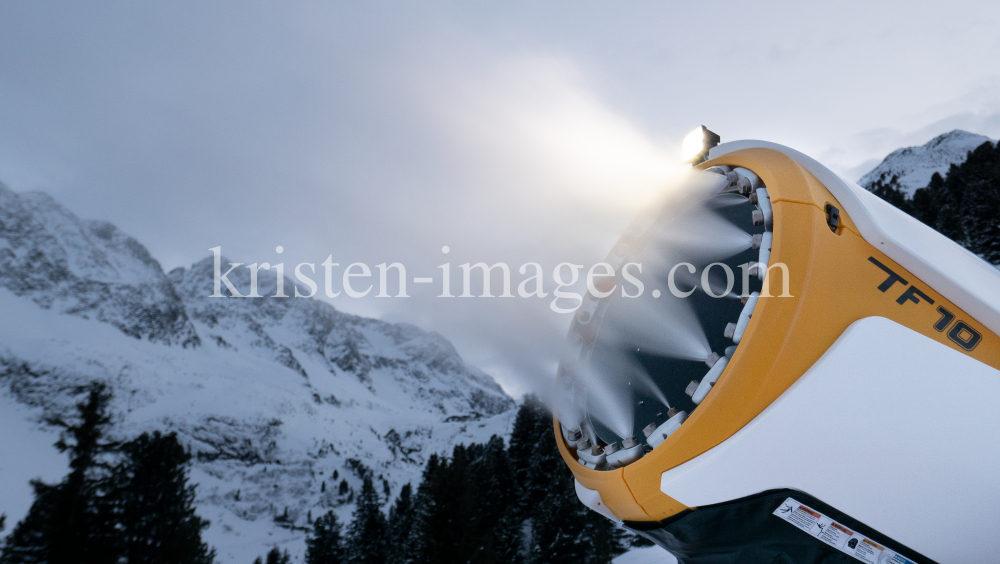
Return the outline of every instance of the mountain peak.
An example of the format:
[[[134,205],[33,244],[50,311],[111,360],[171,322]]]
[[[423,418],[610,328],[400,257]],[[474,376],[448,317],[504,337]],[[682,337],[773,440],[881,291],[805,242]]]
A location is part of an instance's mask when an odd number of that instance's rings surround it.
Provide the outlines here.
[[[161,267],[144,246],[109,222],[81,220],[46,193],[34,192],[19,194],[0,184],[0,285],[18,295],[29,298],[42,307],[109,323],[130,336],[171,344],[198,345],[199,339],[187,317],[180,299]]]
[[[928,146],[936,146],[944,143],[965,140],[979,140],[984,139],[989,140],[985,136],[958,129],[956,129],[940,135],[934,138],[925,145]]]
[[[952,164],[959,164],[965,161],[969,152],[986,142],[990,141],[989,137],[960,130],[954,130],[938,136],[921,146],[902,148],[892,152],[875,168],[863,176],[857,183],[869,190],[879,181],[887,184],[895,176],[899,188],[908,196],[912,196],[915,189],[926,187],[934,173],[945,174]]]

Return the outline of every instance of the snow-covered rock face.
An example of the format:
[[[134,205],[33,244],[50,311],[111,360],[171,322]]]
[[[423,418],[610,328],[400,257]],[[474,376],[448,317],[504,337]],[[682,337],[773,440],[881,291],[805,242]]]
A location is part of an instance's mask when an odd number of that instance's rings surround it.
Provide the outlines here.
[[[908,196],[912,196],[915,190],[927,186],[934,172],[944,175],[952,164],[960,164],[966,160],[968,152],[990,140],[988,137],[959,130],[955,130],[932,139],[923,146],[898,149],[886,157],[883,162],[862,177],[857,183],[868,190],[879,180],[888,184],[895,175],[899,188]]]
[[[448,452],[456,443],[485,442],[492,434],[508,434],[515,404],[489,376],[466,364],[445,338],[406,324],[392,324],[342,313],[323,301],[300,298],[213,298],[214,261],[212,257],[166,275],[142,245],[107,223],[81,221],[44,194],[17,194],[0,185],[0,387],[0,409],[13,400],[32,407],[36,416],[72,410],[74,389],[96,378],[108,382],[114,391],[115,433],[125,438],[153,429],[177,431],[196,457],[193,479],[199,483],[199,512],[214,523],[205,538],[218,548],[221,561],[249,562],[276,543],[285,543],[293,554],[303,549],[301,529],[309,516],[332,509],[349,519],[353,494],[340,492],[340,479],[357,492],[362,466],[371,469],[388,500],[407,482],[417,483],[429,454]],[[277,281],[274,271],[260,270],[259,294],[273,296]],[[242,293],[249,293],[249,271],[241,266],[228,277]],[[0,505],[14,523],[28,507],[12,507],[0,493]],[[27,497],[28,483],[9,484],[20,500]],[[285,293],[294,295],[293,281],[285,279]],[[288,510],[288,521],[273,519]]]
[[[81,221],[46,194],[38,193],[17,194],[0,183],[0,285],[18,295],[28,297],[42,307],[108,323],[130,336],[173,345],[196,346],[199,342],[178,295],[158,264],[143,246],[110,223],[98,221]]]
[[[206,346],[245,351],[285,367],[300,375],[321,401],[335,405],[344,403],[330,382],[343,378],[356,381],[375,397],[394,395],[414,401],[444,417],[479,417],[496,415],[512,408],[513,402],[490,377],[464,363],[452,345],[442,337],[407,324],[392,324],[342,313],[326,303],[305,298],[213,298],[214,260],[209,256],[185,271],[176,268],[171,274],[188,312]],[[273,271],[261,270],[258,276],[258,293],[264,296],[276,295],[277,277]],[[227,277],[242,295],[250,294],[250,270],[240,266]],[[285,294],[294,295],[294,282],[286,277],[284,281]],[[223,257],[222,263],[227,271],[230,263]]]

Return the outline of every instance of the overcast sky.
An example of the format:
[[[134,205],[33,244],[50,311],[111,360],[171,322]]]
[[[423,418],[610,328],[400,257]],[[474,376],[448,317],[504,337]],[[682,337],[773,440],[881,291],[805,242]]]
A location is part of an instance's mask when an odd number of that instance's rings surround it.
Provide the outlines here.
[[[0,179],[16,191],[45,190],[81,217],[110,220],[145,244],[166,270],[198,261],[217,245],[234,261],[337,262],[404,262],[411,276],[433,276],[442,262],[593,263],[602,259],[628,221],[677,169],[679,140],[702,122],[728,140],[755,138],[790,145],[856,180],[890,151],[959,127],[997,139],[1000,133],[1000,9],[995,1],[967,2],[754,2],[342,2],[27,2],[4,0],[0,2]],[[514,395],[550,373],[570,318],[549,312],[547,299],[434,299],[435,291],[412,289],[412,299],[335,299],[334,305],[345,311],[418,324],[452,339],[466,359],[491,373]]]

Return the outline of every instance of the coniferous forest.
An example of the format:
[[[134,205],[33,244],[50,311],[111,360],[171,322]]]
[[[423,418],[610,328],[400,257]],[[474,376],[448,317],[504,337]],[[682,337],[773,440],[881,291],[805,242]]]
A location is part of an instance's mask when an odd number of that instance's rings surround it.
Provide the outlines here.
[[[566,468],[556,447],[551,417],[534,396],[528,396],[517,414],[508,447],[495,435],[487,444],[456,445],[450,457],[431,455],[416,491],[406,484],[386,514],[382,509],[379,494],[370,475],[366,476],[350,525],[342,526],[332,512],[316,519],[307,541],[306,564],[450,564],[483,563],[545,564],[580,563],[603,564],[625,551],[628,545],[639,542],[610,521],[586,508],[577,499],[572,475]],[[289,561],[288,554],[275,548],[257,562],[261,564],[283,564]]]
[[[70,457],[70,473],[59,483],[32,482],[35,498],[28,514],[14,527],[0,551],[0,564],[54,564],[181,563],[202,564],[214,561],[214,553],[201,539],[201,532],[210,524],[194,514],[195,487],[187,484],[187,468],[192,456],[180,445],[175,434],[145,433],[127,443],[108,440],[106,433],[111,420],[108,410],[110,395],[104,384],[95,383],[80,392],[87,398],[77,405],[77,416],[70,420],[57,417],[46,421],[62,429],[61,437],[55,446]]]
[[[966,161],[960,164],[952,164],[946,176],[935,173],[926,187],[917,189],[910,198],[900,189],[896,176],[887,180],[879,179],[869,188],[873,193],[960,244],[990,263],[1000,266],[1000,145],[987,141],[969,153]]]
[[[458,445],[449,456],[431,455],[416,489],[407,483],[388,507],[389,491],[378,491],[371,471],[362,467],[363,482],[350,523],[341,524],[333,511],[314,518],[306,541],[304,561],[309,564],[417,564],[482,563],[545,564],[578,563],[605,564],[639,540],[588,509],[577,500],[573,479],[556,448],[551,417],[535,396],[528,396],[517,413],[509,446],[497,435],[485,444]],[[57,484],[32,481],[36,498],[27,515],[15,525],[0,550],[0,564],[103,564],[108,563],[205,564],[213,562],[216,554],[200,537],[209,523],[194,514],[195,487],[188,484],[187,472],[191,459],[174,434],[146,433],[124,443],[108,439],[110,393],[103,384],[95,383],[79,391],[85,399],[78,404],[73,419],[53,418],[46,421],[64,430],[55,446],[70,457],[70,473]],[[292,559],[288,552],[275,547],[254,564],[289,564]]]

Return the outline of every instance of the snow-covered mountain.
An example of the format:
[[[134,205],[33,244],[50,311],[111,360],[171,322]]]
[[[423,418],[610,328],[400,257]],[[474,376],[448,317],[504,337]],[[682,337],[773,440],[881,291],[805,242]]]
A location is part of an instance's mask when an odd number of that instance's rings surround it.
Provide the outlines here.
[[[107,222],[80,220],[44,193],[17,194],[0,184],[0,285],[17,295],[29,298],[41,307],[109,323],[128,335],[166,344],[198,345],[198,337],[188,319],[180,298],[158,264],[142,245]]]
[[[960,164],[966,160],[968,152],[991,140],[987,137],[958,129],[936,137],[923,146],[902,148],[891,153],[876,167],[862,177],[857,183],[870,190],[877,180],[888,184],[895,175],[899,186],[906,196],[912,196],[915,190],[927,186],[934,172],[944,175],[952,164]]]
[[[124,437],[155,429],[176,430],[197,456],[192,478],[199,483],[198,511],[212,522],[205,539],[218,549],[220,561],[249,562],[275,543],[299,553],[308,513],[333,509],[347,520],[363,467],[370,469],[389,498],[406,482],[417,482],[427,457],[461,442],[484,441],[511,428],[514,403],[490,377],[464,362],[446,338],[406,324],[392,324],[342,313],[323,301],[297,298],[208,298],[213,291],[213,258],[166,274],[142,245],[107,222],[82,221],[45,194],[18,194],[0,184],[0,386],[0,410],[7,425],[0,455],[0,508],[12,526],[26,511],[31,500],[26,475],[52,479],[66,471],[52,468],[54,458],[17,445],[45,437],[49,445],[55,438],[38,423],[42,415],[72,410],[75,388],[96,378],[108,382],[114,390],[115,433]],[[260,294],[272,294],[278,279],[269,271],[260,271]],[[249,271],[240,268],[228,277],[244,293],[249,293]],[[289,523],[274,522],[287,509]],[[347,480],[347,493],[340,493],[340,480]],[[285,279],[286,292],[292,292],[293,281]],[[18,442],[11,434],[33,438]]]

